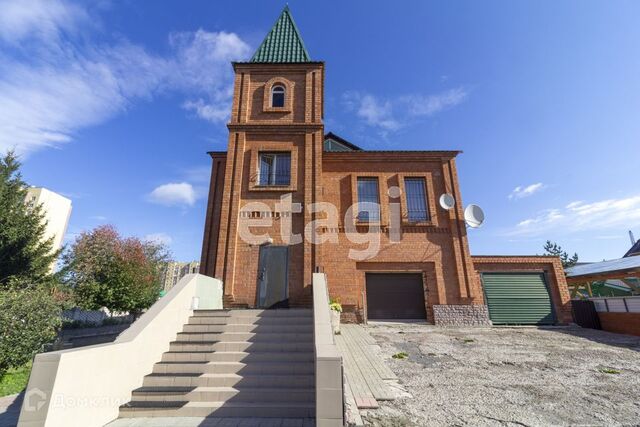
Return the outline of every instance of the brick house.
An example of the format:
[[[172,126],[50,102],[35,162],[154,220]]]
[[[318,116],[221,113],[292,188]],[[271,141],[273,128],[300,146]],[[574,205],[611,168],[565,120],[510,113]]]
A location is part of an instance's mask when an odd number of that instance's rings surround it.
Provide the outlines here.
[[[566,323],[571,320],[569,295],[559,259],[547,257],[473,257],[470,252],[455,159],[460,151],[369,151],[331,133],[324,133],[324,62],[311,60],[288,8],[286,7],[250,61],[233,63],[235,82],[227,152],[209,152],[213,160],[200,272],[223,280],[226,307],[260,307],[311,306],[312,272],[326,272],[331,296],[339,299],[344,308],[344,321],[362,321],[368,319],[415,318],[438,324],[489,324],[490,317],[494,323]],[[452,209],[443,209],[437,201],[442,194],[451,194],[456,202]],[[326,203],[330,208],[316,209],[311,204]]]

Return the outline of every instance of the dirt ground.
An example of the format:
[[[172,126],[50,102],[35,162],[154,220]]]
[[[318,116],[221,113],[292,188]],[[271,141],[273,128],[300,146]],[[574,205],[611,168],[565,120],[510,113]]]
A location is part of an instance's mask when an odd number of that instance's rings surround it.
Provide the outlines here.
[[[640,338],[575,327],[539,329],[535,328],[445,328],[414,324],[371,324],[367,329],[380,345],[386,361],[399,378],[398,399],[381,403],[381,408],[363,413],[365,424],[379,426],[500,425],[535,426],[561,425],[586,426],[640,425]],[[392,359],[393,355],[402,352],[409,356],[405,359]]]

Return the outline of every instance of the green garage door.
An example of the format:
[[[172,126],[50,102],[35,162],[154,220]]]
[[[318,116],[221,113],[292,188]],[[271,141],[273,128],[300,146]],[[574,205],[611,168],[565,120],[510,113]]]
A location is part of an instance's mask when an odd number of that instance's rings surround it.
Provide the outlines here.
[[[504,274],[496,273],[490,274],[486,273],[482,275],[485,295],[491,321],[496,324],[541,325],[554,323],[554,315],[547,284],[543,274]]]

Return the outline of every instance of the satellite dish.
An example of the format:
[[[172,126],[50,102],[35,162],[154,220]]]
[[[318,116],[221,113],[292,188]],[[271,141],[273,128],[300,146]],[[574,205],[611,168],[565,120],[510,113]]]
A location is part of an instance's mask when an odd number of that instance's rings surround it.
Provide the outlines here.
[[[444,193],[446,194],[442,194],[439,200],[439,204],[443,209],[448,210],[452,209],[455,205],[455,201],[454,197],[450,194],[448,193]]]
[[[469,227],[473,228],[477,228],[481,226],[485,218],[484,212],[479,206],[474,204],[469,204],[466,208],[464,212],[464,216],[465,222]]]

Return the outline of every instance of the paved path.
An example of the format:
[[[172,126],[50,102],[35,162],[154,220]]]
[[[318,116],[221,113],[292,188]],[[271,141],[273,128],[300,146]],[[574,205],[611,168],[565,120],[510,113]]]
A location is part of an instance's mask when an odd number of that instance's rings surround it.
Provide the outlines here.
[[[380,348],[363,327],[353,324],[341,325],[341,334],[336,336],[336,343],[342,355],[347,382],[345,386],[349,387],[358,408],[375,408],[379,407],[378,400],[394,400],[394,393],[384,380],[397,380],[396,375],[386,366],[382,358]]]
[[[300,419],[290,418],[286,419],[272,418],[213,418],[191,417],[157,417],[155,418],[129,418],[116,420],[108,424],[104,427],[311,427],[315,426],[315,420],[311,419]]]
[[[20,410],[22,402],[23,394],[17,394],[9,396],[0,397],[0,427],[15,427],[17,424]]]

